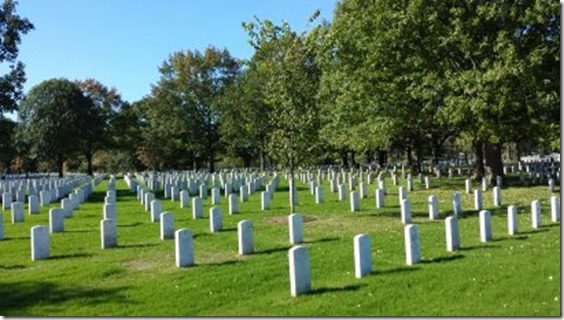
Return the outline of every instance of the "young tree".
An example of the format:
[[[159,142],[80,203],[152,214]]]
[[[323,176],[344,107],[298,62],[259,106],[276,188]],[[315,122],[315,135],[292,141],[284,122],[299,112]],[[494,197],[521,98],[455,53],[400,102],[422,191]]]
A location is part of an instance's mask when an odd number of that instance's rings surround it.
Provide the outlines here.
[[[315,39],[293,32],[287,22],[277,27],[268,20],[261,21],[257,19],[256,23],[245,23],[244,26],[249,33],[252,45],[257,49],[251,63],[256,64],[256,70],[261,74],[265,97],[265,103],[270,107],[269,117],[270,131],[268,135],[269,147],[269,153],[289,170],[290,200],[290,213],[294,212],[294,194],[293,190],[295,169],[300,165],[306,164],[315,158],[319,132],[318,108],[316,102],[320,71],[315,61]]]

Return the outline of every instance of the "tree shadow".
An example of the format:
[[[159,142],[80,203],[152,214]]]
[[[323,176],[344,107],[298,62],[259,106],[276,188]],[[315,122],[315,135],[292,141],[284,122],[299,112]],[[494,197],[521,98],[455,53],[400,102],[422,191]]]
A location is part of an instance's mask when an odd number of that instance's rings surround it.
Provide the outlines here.
[[[342,287],[321,287],[319,288],[313,289],[307,294],[319,294],[330,293],[348,291],[355,291],[361,288],[362,287],[366,286],[366,284],[356,284],[354,285],[349,285]]]
[[[71,286],[62,286],[50,282],[42,281],[21,281],[19,282],[2,282],[0,286],[0,314],[9,316],[22,315],[26,314],[26,308],[34,307],[38,305],[49,306],[50,312],[64,311],[67,307],[66,304],[70,302],[77,303],[94,307],[99,304],[120,302],[121,303],[137,303],[122,292],[130,287],[119,287],[106,289],[85,287],[74,284]]]
[[[228,260],[220,262],[215,262],[200,264],[194,264],[195,267],[214,266],[218,266],[231,265],[236,264],[242,262],[241,260]]]
[[[94,256],[92,254],[82,253],[77,253],[75,254],[66,254],[54,256],[51,256],[47,259],[52,260],[66,259],[75,258],[79,258],[90,257]]]
[[[326,238],[321,238],[316,240],[312,240],[304,241],[301,243],[307,244],[318,243],[327,242],[336,241],[340,239],[337,237],[324,237]]]
[[[23,265],[18,265],[4,266],[0,265],[0,270],[18,270],[23,269],[26,267]]]
[[[269,254],[278,252],[287,251],[292,247],[290,246],[286,246],[288,247],[282,247],[267,249],[253,252],[255,253],[253,254]]]
[[[428,259],[422,259],[420,262],[423,264],[433,263],[437,263],[451,261],[461,259],[465,257],[464,255],[460,254],[455,254],[457,255],[446,256]]]
[[[480,245],[464,247],[459,248],[458,251],[468,251],[478,249],[498,248],[502,248],[501,247],[500,245],[493,245],[484,244]]]
[[[388,274],[401,273],[413,271],[417,270],[417,267],[398,267],[400,268],[395,268],[383,270],[374,270],[369,274],[374,275],[381,275]]]
[[[76,229],[74,230],[66,230],[65,233],[86,233],[95,232],[98,230],[92,229]]]
[[[518,232],[519,235],[523,235],[534,234],[542,232],[546,232],[550,230],[546,228],[538,228],[540,229],[536,229],[528,231]]]
[[[141,248],[158,246],[158,244],[152,243],[149,243],[145,244],[124,244],[126,245],[120,244],[116,247],[113,248]]]

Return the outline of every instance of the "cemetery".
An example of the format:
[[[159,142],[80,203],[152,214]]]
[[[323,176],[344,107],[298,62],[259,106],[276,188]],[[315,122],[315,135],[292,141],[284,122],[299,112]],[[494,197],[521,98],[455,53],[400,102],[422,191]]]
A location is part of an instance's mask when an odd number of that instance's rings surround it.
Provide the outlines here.
[[[553,1],[443,1],[349,0],[221,1],[143,1],[32,1],[0,0],[0,205],[0,317],[194,317],[199,316],[232,317],[562,317],[561,163],[561,5]]]
[[[414,179],[397,167],[366,171],[325,168],[298,171],[295,177],[296,213],[288,215],[290,191],[284,172],[243,169],[222,170],[216,173],[185,171],[127,173],[122,176],[111,175],[25,178],[16,176],[2,182],[3,204],[13,201],[2,213],[0,272],[2,283],[0,309],[4,315],[187,315],[516,315],[558,315],[560,303],[560,188],[547,182],[559,177],[559,167],[542,166],[555,174],[532,183],[533,172],[523,171],[513,169],[497,187],[471,183],[471,192],[465,192],[468,183],[465,175],[437,178],[430,174]],[[28,211],[31,201],[16,202],[15,195],[21,192],[32,200],[37,193],[46,195],[37,212]],[[340,200],[335,183],[348,195]],[[366,189],[365,196],[361,197],[351,189]],[[413,181],[408,192],[407,182]]]

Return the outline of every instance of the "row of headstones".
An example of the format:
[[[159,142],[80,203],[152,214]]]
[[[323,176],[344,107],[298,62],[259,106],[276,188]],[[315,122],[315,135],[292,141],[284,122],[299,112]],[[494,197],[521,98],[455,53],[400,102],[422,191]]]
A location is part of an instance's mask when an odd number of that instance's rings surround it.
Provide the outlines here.
[[[289,263],[290,289],[291,295],[295,296],[309,292],[311,287],[309,253],[305,246],[293,246],[289,251]],[[372,254],[370,238],[367,234],[359,234],[353,238],[355,278],[361,278],[372,272]],[[421,259],[419,227],[414,224],[409,224],[404,227],[404,240],[406,264],[411,265],[419,263]],[[445,219],[446,250],[452,252],[460,249],[460,237],[458,221],[456,216],[450,216]],[[485,209],[479,212],[480,236],[480,241],[484,243],[492,240],[491,213]],[[508,206],[508,235],[517,235],[517,210],[515,206]],[[290,215],[290,233],[298,236],[297,242],[301,242],[302,222],[301,215]],[[536,200],[531,203],[532,225],[535,229],[540,227],[541,215],[540,202]],[[551,197],[552,222],[560,221],[560,205],[558,197]]]
[[[70,195],[76,195],[75,197],[62,199],[61,208],[51,208],[49,211],[49,226],[39,225],[31,228],[31,259],[34,261],[49,258],[50,254],[49,233],[55,233],[64,232],[64,222],[65,218],[72,216],[74,210],[78,208],[82,202],[86,201],[91,194],[94,186],[101,181],[99,178],[92,179],[85,177],[81,182],[88,182],[77,187],[77,189]],[[2,220],[0,216],[0,240],[3,236]],[[19,214],[23,215],[23,207]]]
[[[0,183],[0,193],[4,193],[7,192],[15,195],[18,201],[23,202],[24,195],[34,195],[39,196],[39,193],[46,190],[50,192],[52,198],[60,198],[59,192],[63,192],[63,190],[57,190],[76,183],[77,179],[81,179],[81,176],[68,176],[63,178],[33,179],[10,181]]]
[[[72,185],[65,189],[66,194],[62,196],[69,195],[61,200],[61,208],[49,213],[49,218],[53,217],[55,225],[60,225],[59,216],[70,217],[74,209],[78,208],[79,204],[86,200],[86,198],[92,193],[92,185],[89,177],[84,177],[75,181],[75,184],[79,186],[72,193]],[[25,221],[24,208],[24,203],[19,201],[11,202],[10,196],[5,193],[3,195],[4,203],[10,203],[11,215],[11,219],[12,223],[19,223]],[[28,212],[30,215],[39,213],[39,206],[47,206],[51,201],[50,196],[48,192],[44,192],[39,201],[35,195],[30,195],[28,198]]]
[[[253,172],[247,175],[236,173],[232,173],[227,175],[214,173],[212,174],[200,172],[196,173],[193,172],[189,174],[168,173],[136,174],[135,177],[146,185],[154,192],[160,191],[162,184],[165,197],[169,197],[172,187],[184,190],[189,190],[190,194],[194,195],[198,193],[200,185],[205,185],[206,189],[210,183],[212,188],[215,187],[226,190],[227,192],[238,191],[241,186],[248,185],[252,188],[253,192],[257,189],[258,185],[261,185],[267,175],[256,176]]]

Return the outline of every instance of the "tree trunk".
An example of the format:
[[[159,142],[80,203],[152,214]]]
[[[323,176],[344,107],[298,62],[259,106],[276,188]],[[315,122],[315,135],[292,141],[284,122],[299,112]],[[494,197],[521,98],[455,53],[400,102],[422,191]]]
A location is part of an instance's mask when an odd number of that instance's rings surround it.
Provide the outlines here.
[[[209,172],[212,173],[215,171],[215,165],[214,152],[212,151],[210,151],[209,159]]]
[[[486,166],[490,169],[492,174],[490,184],[495,185],[497,176],[503,176],[503,171],[502,148],[502,143],[493,144],[486,141],[485,146],[485,150]]]
[[[380,166],[384,166],[386,162],[386,151],[382,150],[379,150],[378,153],[378,162]]]
[[[290,210],[290,214],[293,214],[294,212],[294,165],[292,160],[290,160],[290,173],[288,181],[289,183],[289,194]]]
[[[89,154],[84,155],[86,156],[87,164],[87,173],[89,176],[93,176],[93,159],[92,161],[93,155],[89,153]]]
[[[355,155],[355,151],[351,151],[351,166],[355,167],[356,169],[357,163],[356,165]]]
[[[483,146],[483,142],[480,140],[474,140],[472,144],[472,147],[475,157],[474,174],[473,179],[476,181],[481,181],[484,176],[485,171],[484,166],[483,160],[484,160]]]
[[[413,171],[413,165],[412,150],[410,146],[406,148],[406,154],[408,167],[412,169]]]
[[[441,145],[437,143],[433,143],[432,150],[432,157],[433,155],[432,162],[432,166],[435,167],[439,164],[439,159],[441,151]]]
[[[416,149],[416,160],[413,166],[413,175],[417,175],[421,172],[421,168],[423,155],[422,149],[419,145]]]
[[[243,166],[246,168],[250,167],[251,160],[248,156],[244,156],[243,158],[242,156],[243,162]]]
[[[64,165],[64,161],[62,156],[60,154],[57,161],[58,167],[58,174],[60,178],[62,178],[64,174],[63,170]]]
[[[348,152],[346,151],[342,151],[341,154],[342,162],[342,166],[344,167],[348,167]]]
[[[265,156],[263,151],[261,149],[259,152],[260,169],[260,171],[264,171],[265,169]]]

